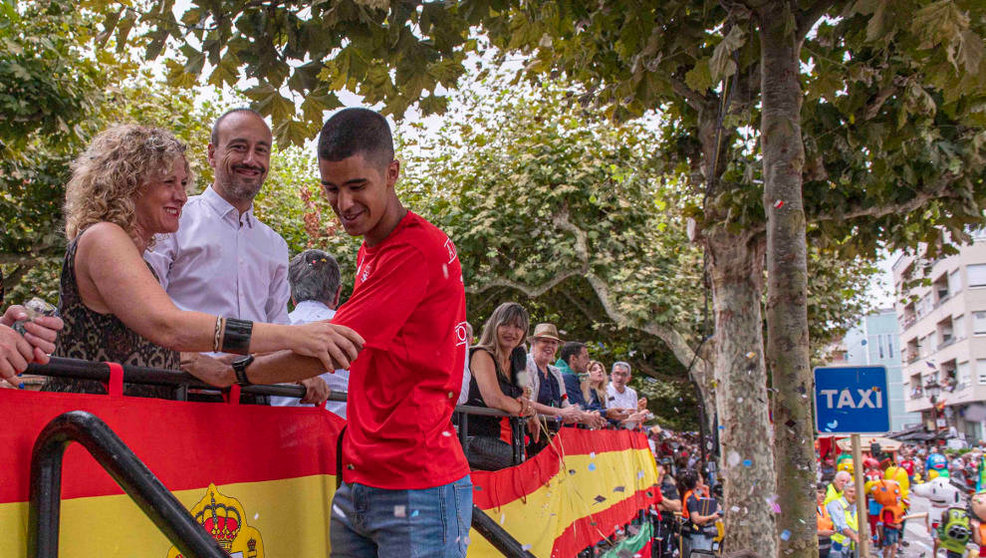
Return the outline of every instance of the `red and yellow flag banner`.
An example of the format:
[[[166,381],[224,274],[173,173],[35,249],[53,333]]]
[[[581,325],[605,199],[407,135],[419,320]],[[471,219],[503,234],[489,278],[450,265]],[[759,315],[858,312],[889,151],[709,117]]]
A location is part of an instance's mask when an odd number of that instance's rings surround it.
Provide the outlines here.
[[[0,558],[20,558],[26,554],[31,449],[38,435],[53,417],[72,410],[84,410],[102,418],[231,555],[246,558],[296,556],[327,558],[330,550],[328,529],[335,484],[335,442],[344,421],[318,408],[291,408],[179,402],[121,396],[45,393],[0,389],[0,410],[7,419],[0,435]],[[588,431],[564,428],[548,448],[522,465],[497,472],[473,472],[474,502],[537,556],[569,557],[612,534],[659,499],[655,465],[643,433],[624,431]],[[62,477],[60,555],[67,558],[90,557],[177,558],[180,554],[82,446],[73,443],[65,453]],[[499,556],[492,546],[473,530],[468,556]]]
[[[643,433],[623,430],[589,431],[564,427],[545,450],[519,466],[495,472],[473,471],[474,503],[499,523],[535,556],[571,558],[585,548],[613,535],[641,512],[660,500],[655,462]],[[492,546],[473,531],[468,556],[500,556]]]
[[[85,410],[101,418],[220,542],[234,556],[256,558],[267,556],[328,556],[328,522],[331,498],[335,489],[335,439],[344,422],[329,412],[313,408],[288,408],[181,402],[119,396],[28,392],[0,389],[0,409],[7,420],[0,432],[0,526],[5,541],[0,547],[0,558],[23,557],[26,552],[31,446],[49,420],[71,410]],[[173,558],[179,553],[82,446],[73,443],[66,452],[63,467],[60,542],[60,557],[100,556]]]

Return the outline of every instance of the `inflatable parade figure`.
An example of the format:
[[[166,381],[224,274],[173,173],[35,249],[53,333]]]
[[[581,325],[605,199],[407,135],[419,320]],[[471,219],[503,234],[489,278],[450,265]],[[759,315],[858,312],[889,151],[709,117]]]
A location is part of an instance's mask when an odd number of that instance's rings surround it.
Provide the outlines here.
[[[863,459],[864,475],[865,481],[884,479],[883,471],[880,467],[880,462],[871,457],[866,457]]]
[[[838,458],[836,468],[837,471],[843,471],[847,472],[851,475],[855,474],[854,473],[854,465],[852,457],[846,457],[845,453]]]
[[[934,538],[934,550],[936,555],[939,544],[937,534],[942,524],[944,512],[951,507],[961,505],[961,491],[950,483],[949,478],[939,477],[911,487],[911,492],[929,500],[929,526]]]
[[[937,477],[949,477],[948,460],[945,456],[936,452],[929,455],[926,461],[926,475],[929,481]]]
[[[876,515],[876,523],[883,527],[878,538],[879,546],[884,548],[884,557],[889,558],[895,556],[898,543],[900,539],[904,512],[901,503],[901,491],[897,482],[893,480],[881,479],[869,482],[867,492],[879,508]],[[871,522],[871,528],[875,527]]]
[[[986,491],[978,492],[970,498],[969,509],[972,516],[975,521],[973,527],[973,536],[974,540],[979,546],[979,556],[986,556],[986,547],[983,543],[986,538]]]
[[[966,546],[972,537],[972,531],[969,513],[962,507],[950,507],[944,512],[938,531],[939,546],[947,550],[947,558],[962,558],[966,552]]]

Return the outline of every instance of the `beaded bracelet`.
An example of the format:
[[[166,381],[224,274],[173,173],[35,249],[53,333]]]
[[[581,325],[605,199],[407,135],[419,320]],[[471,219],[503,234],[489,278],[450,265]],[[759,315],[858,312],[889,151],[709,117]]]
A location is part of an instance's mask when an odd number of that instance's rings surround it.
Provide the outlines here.
[[[217,315],[214,335],[213,352],[219,352],[221,345],[221,337],[223,329],[223,318]]]

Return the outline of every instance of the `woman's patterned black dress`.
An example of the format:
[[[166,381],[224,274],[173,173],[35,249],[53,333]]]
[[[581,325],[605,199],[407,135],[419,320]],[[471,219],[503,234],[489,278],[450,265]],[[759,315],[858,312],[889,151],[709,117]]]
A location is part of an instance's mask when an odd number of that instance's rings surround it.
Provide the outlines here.
[[[59,314],[64,322],[64,327],[57,338],[54,356],[165,369],[178,370],[180,363],[179,353],[154,344],[130,329],[113,314],[100,314],[86,307],[80,298],[74,267],[75,254],[81,233],[68,245],[61,275],[60,286]],[[86,393],[106,393],[103,385],[99,381],[62,378],[48,378],[42,391]],[[125,384],[124,395],[175,399],[175,387]]]

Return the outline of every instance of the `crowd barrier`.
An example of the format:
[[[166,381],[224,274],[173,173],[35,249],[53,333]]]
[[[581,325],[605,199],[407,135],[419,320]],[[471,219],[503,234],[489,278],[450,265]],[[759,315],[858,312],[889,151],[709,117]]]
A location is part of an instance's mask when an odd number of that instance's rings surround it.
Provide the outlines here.
[[[55,418],[74,411],[86,411],[105,423],[192,516],[212,534],[226,553],[239,557],[286,556],[329,556],[328,526],[336,480],[335,440],[345,421],[319,408],[238,405],[234,396],[228,404],[171,401],[121,396],[122,370],[110,382],[110,395],[43,393],[0,389],[0,409],[8,419],[0,435],[0,521],[5,535],[0,558],[23,557],[28,551],[31,450],[43,429]],[[569,557],[613,534],[659,499],[655,466],[643,434],[629,431],[591,431],[563,428],[548,448],[521,464],[498,472],[472,472],[476,507],[469,556],[501,556],[506,548],[497,549],[484,537],[503,532],[515,546],[510,554]],[[75,443],[65,450],[61,469],[60,556],[121,556],[175,558],[182,553],[84,448]],[[143,370],[156,381],[169,382],[188,377],[172,372]],[[284,395],[302,395],[298,386],[274,386],[255,389]],[[59,359],[48,368],[93,368]],[[126,381],[137,377],[128,366]],[[413,521],[414,510],[400,510]],[[106,371],[94,375],[108,379]]]

